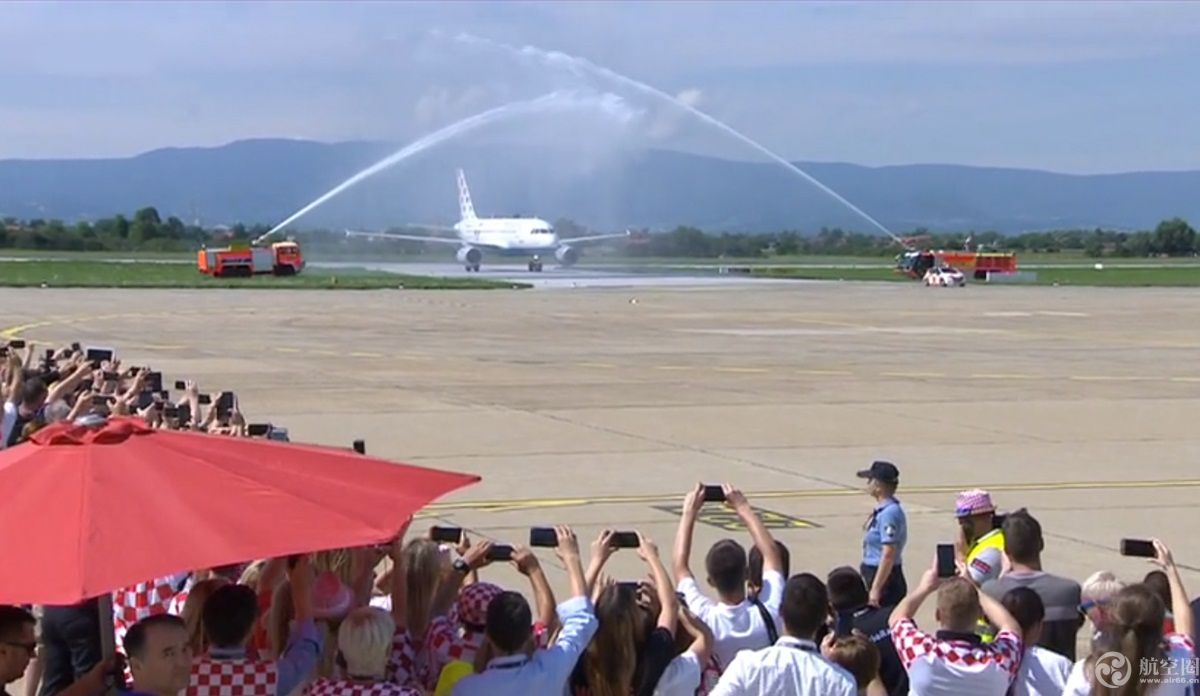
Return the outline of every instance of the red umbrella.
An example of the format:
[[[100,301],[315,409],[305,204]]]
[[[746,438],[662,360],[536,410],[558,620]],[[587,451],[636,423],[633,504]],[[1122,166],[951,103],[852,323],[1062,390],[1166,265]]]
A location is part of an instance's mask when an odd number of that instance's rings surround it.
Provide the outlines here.
[[[479,481],[480,477],[389,462],[338,449],[152,429],[139,419],[119,418],[93,429],[62,422],[37,432],[28,443],[0,452],[0,486],[5,500],[0,509],[0,547],[9,565],[0,576],[0,603],[68,604],[170,573],[315,550],[373,544],[391,539],[408,518],[437,497]]]

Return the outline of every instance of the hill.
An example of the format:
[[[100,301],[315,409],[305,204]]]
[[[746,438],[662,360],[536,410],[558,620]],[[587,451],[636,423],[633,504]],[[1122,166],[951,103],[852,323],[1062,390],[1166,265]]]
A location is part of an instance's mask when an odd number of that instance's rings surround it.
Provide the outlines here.
[[[867,223],[800,178],[773,164],[727,160],[657,149],[588,159],[571,152],[493,145],[470,147],[442,146],[354,187],[296,224],[301,227],[385,227],[409,222],[452,223],[458,218],[453,172],[458,165],[467,169],[477,210],[484,215],[535,214],[550,219],[569,218],[599,229],[692,225],[711,230],[743,231],[793,229],[810,232],[825,226],[872,231]],[[65,160],[0,160],[0,216],[73,220],[99,218],[153,204],[163,214],[206,223],[274,223],[396,148],[388,143],[355,142],[330,144],[295,140],[246,140],[215,148],[170,148],[121,159]],[[1120,229],[1147,229],[1166,217],[1200,218],[1200,171],[1069,175],[1041,171],[932,164],[872,167],[841,163],[797,163],[802,168],[896,231],[925,227],[935,231],[996,230],[1004,232],[1098,226]]]

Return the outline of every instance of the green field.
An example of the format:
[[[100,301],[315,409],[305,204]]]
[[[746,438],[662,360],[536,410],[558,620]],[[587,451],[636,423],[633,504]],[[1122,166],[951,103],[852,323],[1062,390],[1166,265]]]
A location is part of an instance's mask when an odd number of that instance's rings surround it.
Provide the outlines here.
[[[107,288],[167,288],[310,289],[364,290],[383,289],[507,289],[528,287],[527,285],[467,278],[442,278],[351,269],[308,269],[299,275],[290,277],[259,276],[248,278],[211,278],[200,273],[191,264],[159,263],[140,261],[121,263],[79,259],[40,261],[0,261],[0,286],[16,287]]]

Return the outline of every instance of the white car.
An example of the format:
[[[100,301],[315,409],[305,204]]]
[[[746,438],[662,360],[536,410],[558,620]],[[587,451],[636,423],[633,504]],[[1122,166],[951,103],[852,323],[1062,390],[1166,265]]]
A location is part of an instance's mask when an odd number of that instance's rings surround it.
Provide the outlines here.
[[[946,266],[932,268],[926,272],[923,283],[927,286],[952,287],[961,287],[965,286],[965,276],[959,271],[953,268]]]

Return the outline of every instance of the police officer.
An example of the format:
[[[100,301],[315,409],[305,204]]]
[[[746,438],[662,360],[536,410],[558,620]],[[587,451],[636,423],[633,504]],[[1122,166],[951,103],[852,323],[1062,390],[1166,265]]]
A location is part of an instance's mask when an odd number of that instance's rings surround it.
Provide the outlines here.
[[[895,606],[908,593],[902,567],[902,553],[907,540],[906,516],[899,502],[895,497],[899,476],[898,467],[887,461],[874,461],[869,469],[857,472],[858,477],[867,479],[867,491],[877,503],[864,525],[863,557],[860,569],[864,580],[869,588],[869,601],[871,605],[881,607]]]

